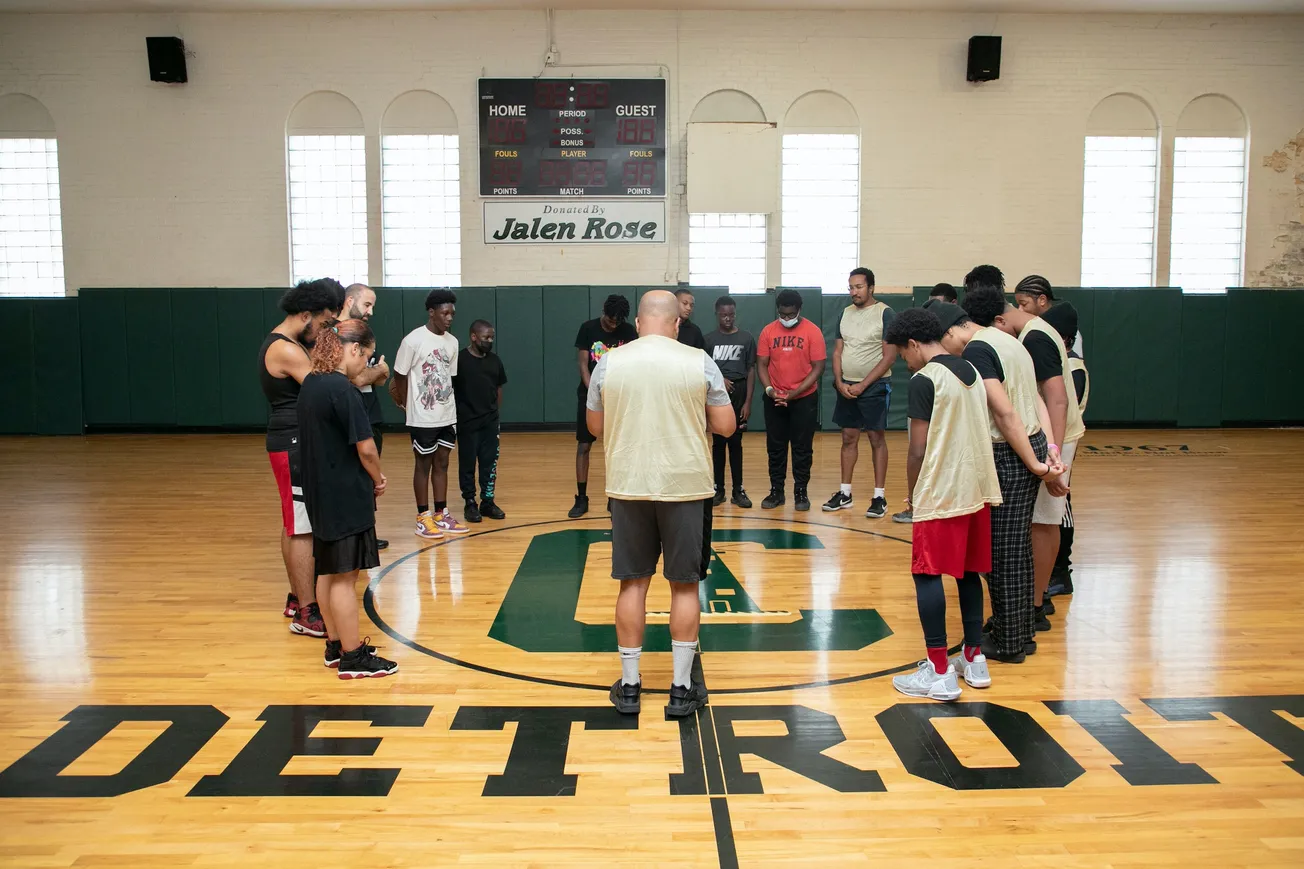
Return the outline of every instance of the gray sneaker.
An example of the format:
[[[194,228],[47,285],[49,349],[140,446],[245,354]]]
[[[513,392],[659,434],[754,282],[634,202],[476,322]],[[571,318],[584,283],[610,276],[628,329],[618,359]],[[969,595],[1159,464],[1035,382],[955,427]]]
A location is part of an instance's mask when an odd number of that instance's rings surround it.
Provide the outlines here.
[[[907,509],[894,514],[891,516],[893,523],[906,524],[911,524],[913,521],[913,512],[911,508],[907,508]]]
[[[992,683],[986,658],[982,653],[977,654],[972,662],[966,661],[962,652],[949,659],[951,664],[969,686],[981,689],[990,687]]]
[[[928,698],[943,701],[953,701],[961,696],[962,690],[959,685],[955,666],[948,666],[946,674],[937,674],[930,661],[926,659],[920,662],[916,670],[912,673],[894,677],[892,681],[895,688],[907,696]]]

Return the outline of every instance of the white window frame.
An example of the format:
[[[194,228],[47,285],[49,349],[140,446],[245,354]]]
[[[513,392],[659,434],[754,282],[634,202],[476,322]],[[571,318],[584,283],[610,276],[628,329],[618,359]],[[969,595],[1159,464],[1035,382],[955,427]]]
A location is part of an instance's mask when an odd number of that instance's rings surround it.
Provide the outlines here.
[[[1248,158],[1246,137],[1177,137],[1174,144],[1174,173],[1169,283],[1189,293],[1222,293],[1228,288],[1244,284],[1245,227]]]
[[[1087,136],[1084,145],[1084,166],[1081,271],[1080,285],[1100,287],[1151,287],[1155,284],[1158,198],[1159,192],[1159,141],[1157,135],[1145,136]]]
[[[461,224],[460,151],[458,135],[402,135],[382,135],[381,142],[382,189],[381,203],[382,219],[383,276],[386,286],[456,287],[461,285]]]
[[[762,294],[766,291],[767,215],[746,213],[691,213],[689,217],[689,285],[699,287],[728,287],[730,293],[735,295]]]
[[[0,296],[60,297],[66,295],[64,268],[57,138],[39,136],[24,138],[0,138]]]
[[[291,135],[286,139],[291,283],[330,276],[345,285],[369,282],[367,229],[365,136]]]
[[[781,287],[819,287],[825,295],[846,293],[848,273],[859,265],[860,223],[860,135],[853,133],[787,133],[782,139],[782,162]]]

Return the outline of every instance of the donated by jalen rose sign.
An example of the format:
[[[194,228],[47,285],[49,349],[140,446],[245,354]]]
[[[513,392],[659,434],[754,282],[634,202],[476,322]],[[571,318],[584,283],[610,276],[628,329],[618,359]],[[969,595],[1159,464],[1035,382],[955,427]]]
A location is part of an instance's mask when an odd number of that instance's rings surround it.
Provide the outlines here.
[[[665,207],[662,201],[581,201],[569,203],[517,201],[484,202],[484,243],[489,244],[642,244],[665,242]]]

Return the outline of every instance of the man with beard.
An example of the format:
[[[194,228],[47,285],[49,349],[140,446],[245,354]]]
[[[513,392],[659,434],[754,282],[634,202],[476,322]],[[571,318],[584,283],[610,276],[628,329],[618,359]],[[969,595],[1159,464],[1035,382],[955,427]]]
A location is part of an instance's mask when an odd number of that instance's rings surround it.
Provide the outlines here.
[[[378,384],[383,385],[389,377],[389,368],[383,356],[374,350],[365,369],[353,382],[362,395],[363,403],[367,411],[378,456],[383,452],[383,434],[380,428],[383,418],[379,397],[373,388]],[[364,284],[356,283],[349,286],[346,291],[344,311],[344,319],[355,319],[369,322],[375,308],[377,297],[373,289]],[[377,538],[377,550],[385,550],[389,544],[387,540]]]
[[[270,405],[266,439],[266,447],[279,492],[283,525],[280,546],[290,587],[284,611],[293,633],[320,638],[327,634],[316,602],[312,535],[303,493],[298,442],[297,402],[302,381],[312,370],[308,351],[320,330],[334,324],[344,303],[344,288],[331,278],[300,282],[283,295],[278,305],[285,314],[283,322],[274,328],[260,347],[258,369],[261,388]]]

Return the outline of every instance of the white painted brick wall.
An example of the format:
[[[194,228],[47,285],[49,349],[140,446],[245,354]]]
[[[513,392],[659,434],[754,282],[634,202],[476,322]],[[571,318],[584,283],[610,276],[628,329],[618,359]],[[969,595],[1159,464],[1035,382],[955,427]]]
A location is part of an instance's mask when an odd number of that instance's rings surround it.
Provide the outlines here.
[[[1246,111],[1251,133],[1246,269],[1251,275],[1282,254],[1272,247],[1282,225],[1298,215],[1291,178],[1262,166],[1263,158],[1304,128],[1304,17],[1042,16],[881,13],[779,13],[567,11],[556,14],[556,38],[564,64],[630,64],[563,71],[611,75],[655,75],[660,64],[669,71],[672,188],[683,180],[684,125],[698,99],[721,87],[745,90],[779,123],[794,100],[810,90],[831,89],[845,96],[857,110],[863,129],[862,259],[886,286],[955,281],[977,262],[995,262],[1014,278],[1035,270],[1064,285],[1079,279],[1083,132],[1092,107],[1111,92],[1132,91],[1147,99],[1160,116],[1165,144],[1164,200],[1171,192],[1171,142],[1177,120],[1188,100],[1207,92],[1225,93]],[[0,15],[0,93],[28,92],[47,105],[59,129],[66,269],[69,286],[283,286],[289,272],[283,135],[288,111],[311,90],[336,89],[358,104],[374,151],[383,111],[394,97],[414,87],[434,90],[457,111],[463,143],[463,278],[465,284],[655,284],[687,275],[687,225],[680,196],[669,197],[669,245],[644,248],[484,246],[477,184],[475,85],[477,77],[538,75],[546,45],[542,12],[105,15]],[[144,43],[146,35],[180,35],[191,52],[189,85],[171,87],[149,83]],[[1001,81],[975,87],[963,81],[968,36],[988,33],[1004,36]],[[369,180],[373,281],[380,282],[378,178]],[[772,233],[770,284],[779,282],[777,233]],[[1166,279],[1167,219],[1160,226],[1161,282]]]

